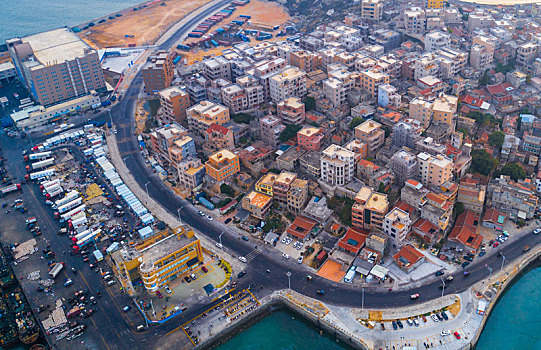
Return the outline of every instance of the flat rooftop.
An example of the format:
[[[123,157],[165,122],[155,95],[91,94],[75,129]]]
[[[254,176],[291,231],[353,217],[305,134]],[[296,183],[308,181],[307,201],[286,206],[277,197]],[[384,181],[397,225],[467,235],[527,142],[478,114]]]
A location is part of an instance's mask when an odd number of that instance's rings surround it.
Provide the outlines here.
[[[140,251],[142,255],[142,260],[141,269],[153,266],[156,262],[193,242],[197,240],[196,236],[188,237],[183,234],[171,234],[171,235],[159,241]]]
[[[21,38],[22,41],[30,44],[33,50],[35,56],[43,65],[48,66],[67,61],[72,60],[78,57],[82,57],[86,55],[84,50],[90,47],[76,35],[71,31],[66,28],[62,28],[36,34]]]

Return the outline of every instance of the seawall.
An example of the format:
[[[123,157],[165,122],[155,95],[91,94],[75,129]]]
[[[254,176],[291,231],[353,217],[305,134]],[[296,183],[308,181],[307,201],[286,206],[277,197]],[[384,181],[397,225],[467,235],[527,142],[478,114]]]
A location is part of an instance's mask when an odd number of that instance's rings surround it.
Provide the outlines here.
[[[475,335],[471,340],[470,345],[470,349],[475,349],[481,335],[494,307],[498,304],[499,298],[504,294],[508,287],[512,285],[518,278],[522,277],[521,272],[528,268],[541,265],[541,248],[538,248],[537,250],[531,253],[517,265],[509,278],[505,280],[503,284],[499,289],[494,298],[491,300],[487,310],[485,312],[482,322]]]

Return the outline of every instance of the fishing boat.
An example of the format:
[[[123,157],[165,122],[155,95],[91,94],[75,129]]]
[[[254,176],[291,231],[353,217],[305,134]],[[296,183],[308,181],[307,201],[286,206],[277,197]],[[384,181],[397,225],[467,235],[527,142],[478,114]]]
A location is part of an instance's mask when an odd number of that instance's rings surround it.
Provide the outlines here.
[[[0,296],[0,345],[2,349],[6,349],[18,343],[19,341],[16,324],[12,316],[5,300],[5,299]]]
[[[30,307],[20,287],[16,287],[7,293],[8,305],[14,318],[16,323],[20,341],[26,344],[32,344],[38,339],[40,331],[39,327],[33,315]]]

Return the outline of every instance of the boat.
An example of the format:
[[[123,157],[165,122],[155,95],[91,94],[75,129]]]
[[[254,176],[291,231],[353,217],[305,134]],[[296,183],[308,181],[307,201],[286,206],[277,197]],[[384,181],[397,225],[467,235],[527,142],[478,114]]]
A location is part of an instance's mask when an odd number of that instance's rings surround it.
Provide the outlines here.
[[[40,332],[39,326],[34,317],[31,309],[20,287],[16,287],[6,293],[8,304],[16,323],[19,336],[19,340],[25,344],[32,344],[38,339]]]
[[[3,249],[0,245],[0,288],[4,288],[10,285],[15,282],[15,278],[13,274],[12,270],[7,259],[7,257],[4,253]]]
[[[17,331],[17,327],[8,308],[6,301],[0,295],[0,346],[4,349],[11,347],[19,342]]]

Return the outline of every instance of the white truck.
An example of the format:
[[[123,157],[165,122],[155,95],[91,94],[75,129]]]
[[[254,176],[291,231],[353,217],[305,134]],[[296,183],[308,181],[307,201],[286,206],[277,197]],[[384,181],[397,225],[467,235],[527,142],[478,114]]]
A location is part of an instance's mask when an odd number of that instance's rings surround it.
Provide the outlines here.
[[[62,214],[82,204],[83,200],[81,197],[80,197],[70,201],[70,202],[58,207],[57,209],[58,213]]]
[[[44,177],[51,176],[55,174],[55,170],[54,168],[50,168],[45,170],[37,172],[34,172],[29,175],[25,176],[26,179],[29,179],[28,178],[32,180],[39,179]]]
[[[49,276],[54,279],[61,271],[63,269],[64,265],[64,263],[55,263],[52,267],[49,272]]]
[[[54,162],[54,158],[51,158],[43,160],[30,164],[32,165],[27,165],[26,168],[27,172],[29,172],[33,170],[38,170],[46,167],[53,164]]]
[[[33,161],[38,160],[45,159],[51,156],[52,152],[50,151],[45,151],[47,152],[34,153],[28,154],[30,155],[25,155],[24,158],[25,161]]]
[[[79,192],[75,190],[72,190],[63,197],[63,198],[56,201],[55,200],[55,204],[58,208],[59,207],[70,202],[78,197],[79,197]]]
[[[3,196],[9,193],[14,191],[22,189],[21,188],[21,184],[12,184],[12,185],[5,187],[1,189],[0,190],[0,196]]]

